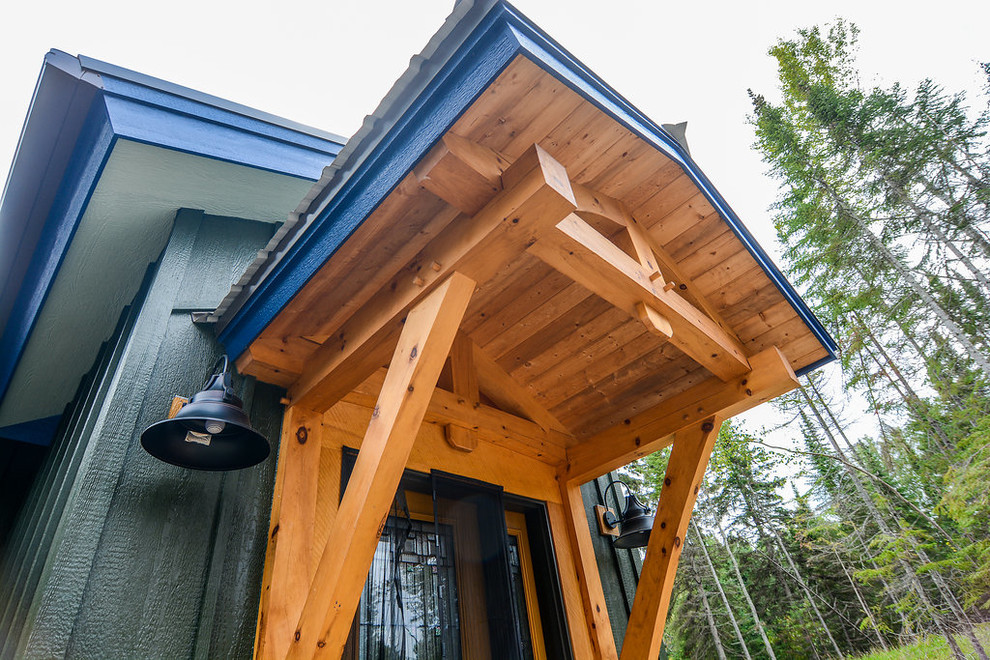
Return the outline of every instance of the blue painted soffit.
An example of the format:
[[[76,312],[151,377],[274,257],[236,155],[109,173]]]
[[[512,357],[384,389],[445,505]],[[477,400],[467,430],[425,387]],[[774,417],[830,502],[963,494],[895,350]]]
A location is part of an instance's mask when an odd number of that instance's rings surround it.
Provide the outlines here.
[[[118,139],[125,139],[313,181],[317,180],[345,143],[343,138],[92,59],[52,50],[46,55],[0,203],[0,377],[0,400],[5,394],[29,336],[104,167]]]
[[[0,428],[0,440],[9,440],[42,446],[49,446],[54,438],[62,417],[61,415],[56,415]]]
[[[349,142],[324,177],[323,190],[301,214],[300,229],[258,269],[253,281],[245,283],[239,298],[221,312],[218,335],[232,356],[239,356],[338,248],[516,56],[527,57],[683,167],[830,354],[827,358],[802,370],[802,374],[835,358],[836,343],[681,145],[657,124],[650,120],[511,5],[500,1],[459,2],[448,20],[419,57],[414,57],[409,68],[365,125]]]

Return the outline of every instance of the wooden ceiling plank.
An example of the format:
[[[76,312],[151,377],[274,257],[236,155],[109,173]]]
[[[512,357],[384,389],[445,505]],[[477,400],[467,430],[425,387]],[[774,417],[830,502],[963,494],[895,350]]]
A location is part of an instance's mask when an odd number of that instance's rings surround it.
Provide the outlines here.
[[[558,232],[551,233],[528,248],[531,252],[596,294],[635,317],[637,303],[646,303],[665,317],[673,328],[671,342],[721,379],[727,380],[750,369],[746,355],[739,341],[674,291],[655,288],[642,267],[578,216],[571,214],[557,225]]]
[[[334,336],[315,353],[308,368],[290,390],[290,399],[311,408],[324,410],[359,383],[387,359],[389,339],[397,334],[406,311],[414,304],[425,297],[436,284],[454,272],[459,272],[476,281],[484,281],[540,235],[552,231],[555,223],[574,208],[573,196],[564,168],[539,147],[534,146],[529,157],[521,158],[506,170],[503,181],[513,181],[475,216],[449,227],[420,253],[415,261],[403,271],[408,277],[399,276],[388,286],[384,287],[350,318]]]
[[[542,353],[567,336],[576,328],[589,323],[598,316],[609,310],[608,303],[594,296],[589,295],[578,304],[573,306],[563,314],[544,325],[541,329],[496,358],[496,362],[504,369],[511,372],[518,367],[524,365],[532,358]]]
[[[540,142],[571,115],[577,108],[587,105],[583,98],[561,82],[556,81],[550,90],[552,97],[544,101],[543,110],[526,124],[513,127],[513,134],[509,142],[501,148],[501,151],[511,158],[516,158],[528,148],[531,144]],[[543,146],[553,153],[553,149],[544,144]]]
[[[487,345],[502,333],[519,329],[520,322],[530,313],[561,292],[571,284],[570,280],[556,270],[548,269],[540,261],[540,267],[531,269],[528,279],[524,278],[516,282],[517,286],[505,292],[506,295],[489,306],[486,320],[470,332],[472,338],[480,345]],[[539,280],[532,275],[539,275],[541,271],[546,274]]]
[[[568,336],[544,352],[531,358],[525,363],[509,372],[511,376],[527,386],[533,384],[544,374],[563,375],[569,369],[575,371],[605,352],[613,350],[618,347],[618,343],[642,334],[643,328],[630,322],[629,317],[622,310],[610,309],[584,326],[577,328]],[[624,328],[628,328],[618,341],[615,334]]]
[[[640,223],[651,230],[658,225],[665,235],[675,235],[691,224],[691,222],[663,223],[662,220],[678,210],[691,209],[691,204],[704,202],[704,197],[699,191],[693,180],[685,174],[681,174],[649,199],[638,207],[631,207],[630,210]],[[707,213],[695,214],[696,218],[704,217]]]
[[[711,378],[663,402],[656,407],[597,434],[567,450],[568,463],[564,473],[569,481],[585,482],[665,447],[672,441],[671,435],[714,414],[728,418],[797,387],[798,381],[786,357],[777,347],[771,347],[751,357],[752,371],[727,383]]]
[[[788,321],[797,315],[790,303],[785,300],[781,301],[755,314],[749,314],[747,318],[737,323],[736,328],[741,341],[745,342],[754,337],[759,336],[772,329]]]
[[[333,524],[328,540],[295,628],[294,638],[287,649],[287,658],[340,657],[349,632],[384,523],[432,394],[475,286],[474,280],[455,272],[411,310],[396,345],[384,383]]]
[[[731,239],[734,235],[719,214],[714,213],[707,216],[671,240],[666,242],[664,246],[668,253],[681,264],[682,268],[689,269],[685,261],[700,253],[706,253],[713,242],[722,239],[728,234]]]
[[[544,74],[543,70],[531,64],[525,57],[520,56],[510,63],[485,91],[454,124],[452,131],[473,141],[480,141],[487,132],[489,126],[502,120],[511,109],[516,100],[522,97],[537,84]]]
[[[653,351],[646,354],[639,360],[622,365],[611,375],[580,392],[553,410],[569,408],[567,414],[560,412],[559,416],[576,429],[576,435],[584,439],[629,417],[648,409],[660,401],[682,391],[692,384],[704,380],[708,375],[707,371],[696,368],[694,361],[675,350]],[[581,420],[580,424],[569,417],[578,414]]]
[[[461,213],[420,187],[411,173],[391,193],[355,230],[346,243],[346,249],[339,250],[321,268],[308,285],[303,287],[284,312],[278,315],[263,335],[278,337],[293,336],[310,336],[321,342],[334,333],[346,319],[358,309],[383,281],[387,281],[427,243]]]
[[[562,374],[549,374],[539,380],[539,400],[546,401],[546,405],[561,418],[573,408],[585,409],[584,402],[580,400],[584,394],[590,391],[610,391],[614,386],[618,370],[623,366],[644,361],[644,357],[663,352],[658,347],[656,338],[645,330],[640,324],[633,324],[640,333],[610,352],[604,352],[595,360],[588,364],[583,364],[573,370],[564,370]]]
[[[670,159],[665,159],[663,164],[648,177],[626,192],[623,199],[629,209],[637,209],[677,178],[683,175],[684,171],[680,164]]]
[[[485,343],[477,342],[489,354],[496,360],[500,360],[519,346],[528,341],[558,319],[586,302],[593,295],[583,287],[575,283],[571,283],[562,290],[552,296],[542,304],[528,313],[511,327],[506,329],[491,340]],[[506,367],[509,371],[516,366],[511,360]]]
[[[587,407],[583,422],[580,426],[581,432],[579,438],[585,439],[634,417],[685,390],[700,384],[710,376],[703,370],[687,368],[681,361],[673,361],[662,367],[662,371],[646,375],[627,389],[608,399],[607,403]]]

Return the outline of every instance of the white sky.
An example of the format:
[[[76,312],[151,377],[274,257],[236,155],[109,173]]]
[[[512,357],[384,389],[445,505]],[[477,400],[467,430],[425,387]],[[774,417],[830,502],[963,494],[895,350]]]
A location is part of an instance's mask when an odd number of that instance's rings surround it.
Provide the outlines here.
[[[975,0],[908,1],[838,0],[811,3],[798,0],[703,1],[666,3],[632,0],[605,2],[601,0],[519,0],[514,4],[646,114],[661,123],[689,121],[688,138],[694,158],[765,247],[775,254],[768,209],[777,190],[751,146],[753,134],[745,119],[749,109],[747,88],[773,96],[776,67],[765,51],[780,36],[841,16],[861,26],[860,61],[865,83],[899,81],[909,85],[930,76],[951,90],[978,89],[982,83],[976,62],[990,60],[990,2]],[[345,1],[257,3],[249,1],[175,0],[158,4],[104,0],[8,0],[0,4],[0,57],[6,66],[0,108],[0,180],[5,180],[44,54],[51,48],[83,54],[346,136],[352,134],[451,11],[452,0],[382,0],[372,3]]]

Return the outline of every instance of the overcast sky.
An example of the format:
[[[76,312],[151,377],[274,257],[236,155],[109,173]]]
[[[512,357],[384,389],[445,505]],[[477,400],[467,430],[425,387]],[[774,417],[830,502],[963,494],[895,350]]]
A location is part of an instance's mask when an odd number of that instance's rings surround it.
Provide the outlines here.
[[[910,85],[928,76],[952,90],[978,90],[983,83],[976,62],[990,60],[990,2],[978,0],[907,1],[845,0],[811,3],[798,0],[664,2],[581,0],[519,0],[514,4],[652,119],[662,123],[689,122],[688,139],[694,158],[770,253],[776,254],[767,208],[775,197],[776,185],[764,175],[765,167],[750,147],[754,137],[745,119],[750,108],[746,88],[774,96],[775,65],[765,51],[779,38],[791,36],[796,29],[845,17],[861,27],[860,63],[865,84],[899,81]],[[349,137],[449,14],[453,0],[278,2],[175,0],[159,4],[102,0],[7,0],[0,5],[0,50],[5,70],[0,116],[0,179],[4,182],[45,53],[52,48],[90,56]]]
[[[990,60],[990,2],[946,0],[936,3],[847,0],[813,3],[796,1],[690,2],[519,0],[516,5],[646,114],[661,123],[689,121],[688,138],[694,157],[766,248],[774,250],[766,209],[775,196],[775,185],[763,175],[764,166],[750,148],[753,133],[746,123],[748,87],[772,95],[776,70],[765,50],[779,37],[793,34],[794,30],[844,16],[861,26],[861,61],[865,80],[914,82],[930,76],[951,89],[976,89],[980,83],[976,62]],[[5,70],[0,119],[0,180],[5,180],[44,54],[51,48],[87,55],[349,137],[450,12],[452,0],[277,2],[262,3],[176,0],[158,4],[104,0],[31,2],[5,1],[0,9],[0,48]]]

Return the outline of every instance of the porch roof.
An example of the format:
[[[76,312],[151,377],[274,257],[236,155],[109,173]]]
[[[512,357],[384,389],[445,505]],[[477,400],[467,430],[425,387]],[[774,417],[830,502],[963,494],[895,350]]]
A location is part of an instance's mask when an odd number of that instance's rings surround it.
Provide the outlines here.
[[[450,18],[298,209],[296,225],[251,271],[221,310],[220,336],[244,372],[287,387],[297,396],[310,390],[328,359],[346,344],[362,309],[387,307],[415,282],[407,303],[424,295],[449,265],[428,261],[449,236],[472,231],[484,209],[509,194],[502,173],[536,146],[565,169],[575,200],[577,232],[612,245],[569,266],[546,254],[548,244],[569,252],[559,239],[540,240],[540,229],[528,242],[504,253],[476,253],[471,260],[488,260],[462,328],[491,372],[543,409],[570,437],[587,438],[715,379],[720,382],[747,371],[749,358],[775,346],[796,373],[803,373],[835,358],[835,343],[679,143],[631,105],[507,3],[500,2],[459,3]],[[640,226],[657,262],[652,274],[625,222]],[[708,358],[693,337],[713,333],[726,351]],[[625,279],[650,278],[639,290],[618,274],[628,266]],[[636,295],[646,303],[646,320],[636,313]],[[664,336],[663,321],[673,322],[673,338]]]

